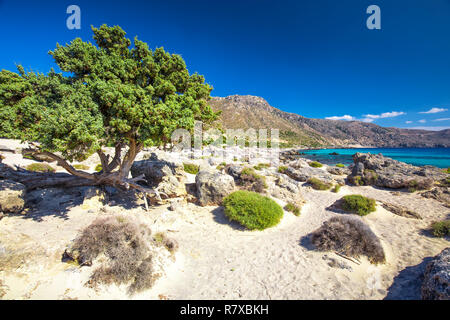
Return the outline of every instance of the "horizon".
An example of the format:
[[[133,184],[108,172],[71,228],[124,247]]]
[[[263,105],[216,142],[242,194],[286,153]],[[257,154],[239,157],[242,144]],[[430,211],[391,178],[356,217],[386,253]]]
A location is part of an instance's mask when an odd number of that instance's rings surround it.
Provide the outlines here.
[[[65,44],[78,37],[86,41],[93,41],[90,26],[119,25],[127,32],[127,37],[132,39],[136,36],[153,48],[162,46],[171,53],[182,54],[190,72],[200,72],[214,88],[211,96],[247,95],[260,96],[277,109],[309,118],[370,122],[385,127],[438,131],[450,128],[450,60],[447,55],[450,50],[450,1],[438,0],[432,4],[407,1],[346,1],[341,4],[326,0],[299,2],[288,0],[274,4],[265,0],[232,1],[210,3],[205,0],[187,1],[150,1],[143,3],[134,0],[126,3],[98,1],[55,2],[20,4],[7,0],[0,0],[1,24],[8,32],[4,34],[4,42],[9,44],[9,49],[1,52],[2,69],[16,71],[15,64],[22,64],[26,69],[47,73],[52,67],[59,70],[47,52],[56,48],[56,43]],[[81,8],[81,30],[69,30],[66,26],[66,9],[72,3]],[[369,30],[366,26],[367,6],[377,4],[381,10],[381,30]]]

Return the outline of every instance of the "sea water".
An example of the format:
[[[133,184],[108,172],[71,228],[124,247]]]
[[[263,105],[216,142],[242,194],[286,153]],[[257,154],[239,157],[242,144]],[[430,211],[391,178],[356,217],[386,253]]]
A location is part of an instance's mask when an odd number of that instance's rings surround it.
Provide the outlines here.
[[[446,168],[450,167],[450,148],[354,148],[350,149],[331,149],[309,150],[299,150],[300,153],[305,153],[304,157],[309,159],[318,161],[325,164],[333,165],[340,163],[347,165],[353,163],[352,155],[358,152],[363,153],[379,154],[380,153],[387,157],[417,166],[431,165],[441,168]],[[331,155],[331,153],[338,153],[338,155]]]

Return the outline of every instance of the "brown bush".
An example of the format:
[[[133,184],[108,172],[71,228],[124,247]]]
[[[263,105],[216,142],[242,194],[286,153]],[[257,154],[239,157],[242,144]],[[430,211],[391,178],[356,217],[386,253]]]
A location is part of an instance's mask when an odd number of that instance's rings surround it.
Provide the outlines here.
[[[118,284],[131,283],[129,290],[129,294],[147,289],[153,285],[155,278],[153,275],[152,258],[150,248],[148,244],[152,242],[150,229],[143,224],[139,224],[127,218],[116,216],[108,216],[110,217],[99,218],[81,232],[74,242],[70,249],[66,250],[65,255],[74,260],[80,265],[91,265],[96,258],[103,255],[107,259],[92,274],[88,284],[94,288],[99,284],[109,284],[113,283]]]
[[[333,250],[345,255],[357,258],[362,255],[368,256],[370,262],[375,264],[385,262],[385,254],[380,241],[370,228],[360,220],[356,218],[343,216],[334,217],[325,222],[322,226],[311,234],[311,242],[319,251],[328,251]]]

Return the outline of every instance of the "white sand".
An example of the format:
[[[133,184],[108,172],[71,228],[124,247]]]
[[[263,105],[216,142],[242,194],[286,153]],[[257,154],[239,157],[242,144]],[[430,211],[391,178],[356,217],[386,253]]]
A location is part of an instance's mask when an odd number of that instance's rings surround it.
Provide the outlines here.
[[[327,191],[315,191],[308,187],[301,187],[301,193],[308,203],[303,207],[300,218],[286,211],[280,225],[263,231],[246,231],[236,224],[228,222],[221,208],[213,207],[199,207],[193,204],[187,204],[174,211],[168,211],[167,205],[152,207],[148,213],[141,207],[126,210],[119,206],[105,207],[108,214],[119,213],[135,216],[149,225],[153,232],[164,231],[179,242],[180,247],[176,255],[176,261],[166,266],[165,273],[151,289],[131,297],[127,295],[125,286],[115,286],[103,287],[96,291],[84,286],[93,268],[87,267],[80,268],[60,261],[64,250],[78,232],[104,213],[98,210],[100,206],[87,210],[79,206],[71,208],[66,214],[56,215],[43,213],[38,221],[34,215],[5,216],[0,222],[0,298],[5,299],[352,299],[419,298],[420,276],[428,259],[449,246],[449,240],[430,237],[422,231],[433,221],[444,219],[450,210],[434,200],[407,193],[397,196],[389,191],[366,187],[354,187],[344,186],[338,194]],[[424,219],[418,220],[399,217],[385,210],[379,204],[376,211],[363,218],[381,240],[387,256],[387,264],[375,266],[362,259],[362,264],[358,265],[334,254],[313,251],[302,238],[319,227],[324,221],[337,214],[324,209],[345,194],[362,194],[380,200],[400,204],[418,212]],[[324,258],[324,254],[350,266],[351,270],[330,267]],[[7,161],[29,161],[12,158],[17,155],[8,155]]]

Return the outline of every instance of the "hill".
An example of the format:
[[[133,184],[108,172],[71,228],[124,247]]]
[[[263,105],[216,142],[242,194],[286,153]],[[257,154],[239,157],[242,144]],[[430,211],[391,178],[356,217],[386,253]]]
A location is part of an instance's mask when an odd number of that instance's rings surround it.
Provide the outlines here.
[[[306,118],[297,114],[285,112],[269,105],[266,100],[260,97],[245,95],[234,95],[226,97],[214,97],[210,102],[213,109],[222,111],[220,122],[225,129],[272,128],[278,128],[280,132],[280,138],[285,142],[282,146],[304,146],[308,147],[331,146],[405,147],[450,147],[450,129],[439,131],[418,130],[382,127],[375,124],[358,121],[346,121]]]

